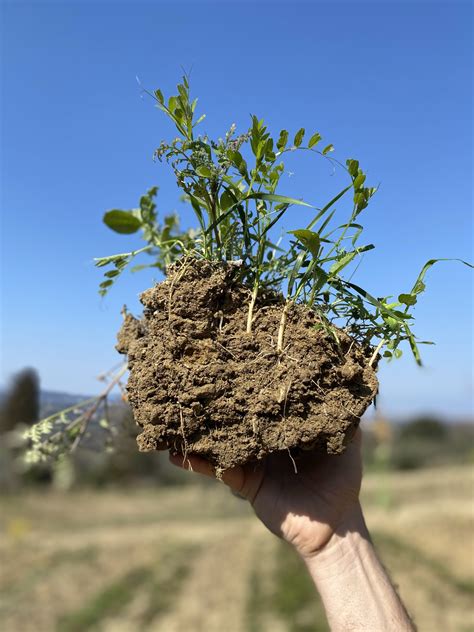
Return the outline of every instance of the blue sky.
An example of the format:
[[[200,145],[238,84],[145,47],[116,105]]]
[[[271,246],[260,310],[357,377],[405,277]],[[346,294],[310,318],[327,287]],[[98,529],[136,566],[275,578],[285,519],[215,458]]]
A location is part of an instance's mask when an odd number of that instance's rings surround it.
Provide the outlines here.
[[[244,131],[252,112],[264,117],[275,134],[280,128],[317,130],[335,146],[337,159],[357,158],[379,190],[364,218],[367,240],[378,247],[366,256],[356,279],[378,295],[407,291],[423,263],[431,257],[472,257],[472,119],[471,4],[452,2],[384,2],[176,3],[108,2],[3,3],[2,132],[2,383],[15,371],[27,365],[38,368],[44,388],[89,393],[101,388],[94,377],[120,360],[113,348],[122,304],[139,311],[137,295],[154,281],[150,273],[127,274],[103,301],[96,293],[101,274],[92,264],[93,257],[134,249],[138,238],[113,234],[100,222],[105,209],[134,207],[140,195],[153,184],[160,185],[159,210],[179,210],[186,225],[192,220],[165,168],[152,162],[152,154],[162,138],[170,138],[172,129],[150,100],[142,98],[135,76],[147,87],[171,93],[184,68],[191,73],[192,89],[207,117],[203,130],[219,136],[234,122]],[[426,411],[458,416],[468,414],[472,406],[472,273],[463,266],[446,262],[428,273],[428,290],[416,309],[418,333],[438,345],[424,348],[425,368],[419,370],[406,352],[404,359],[381,368],[381,407],[388,414],[404,415]],[[306,159],[289,165],[280,192],[303,197],[318,206],[326,201],[338,182]]]

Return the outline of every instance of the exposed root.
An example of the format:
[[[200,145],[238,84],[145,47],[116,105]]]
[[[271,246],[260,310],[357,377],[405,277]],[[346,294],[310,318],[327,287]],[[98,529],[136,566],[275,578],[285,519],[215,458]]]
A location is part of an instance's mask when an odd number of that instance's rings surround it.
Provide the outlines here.
[[[247,334],[250,334],[252,330],[252,326],[254,317],[253,315],[255,304],[258,294],[258,284],[253,289],[249,306],[247,318],[247,323],[246,330]]]
[[[188,452],[188,445],[185,434],[184,425],[184,420],[181,405],[179,405],[180,415],[180,422],[181,432],[183,439],[184,450],[183,457],[183,467],[186,462],[187,462],[187,466],[188,470],[193,471],[192,465],[190,461],[187,456]]]
[[[190,263],[185,259],[183,262],[181,267],[179,271],[172,279],[170,284],[168,300],[168,323],[171,324],[171,320],[172,308],[171,310],[172,302],[172,298],[174,286],[180,281]]]
[[[345,354],[346,357],[349,356],[355,341],[353,340],[352,340],[348,349],[346,353]]]
[[[277,346],[277,351],[280,355],[282,353],[283,349],[284,336],[287,320],[288,311],[291,304],[289,300],[285,305],[282,311],[279,329],[278,333]]]
[[[285,387],[280,389],[280,397],[281,397],[284,392],[284,399],[282,417],[282,424],[284,439],[284,444],[287,450],[289,456],[292,462],[295,474],[297,474],[298,470],[294,459],[291,453],[290,449],[287,445],[286,424],[285,425],[286,418],[286,414],[288,395],[292,385],[292,381]],[[280,398],[278,401],[282,401]]]
[[[219,323],[218,327],[219,333],[222,333],[224,317],[222,310],[215,314],[216,317],[219,317]]]
[[[216,340],[215,339],[214,343],[221,348],[231,356],[232,358],[237,359],[237,357],[226,347]]]
[[[379,352],[385,343],[386,342],[383,338],[377,346],[374,351],[374,352],[369,361],[368,366],[371,367],[375,361],[379,353]]]
[[[288,454],[292,462],[295,474],[298,474],[298,471],[296,463],[294,458],[293,457],[289,448],[287,448]]]

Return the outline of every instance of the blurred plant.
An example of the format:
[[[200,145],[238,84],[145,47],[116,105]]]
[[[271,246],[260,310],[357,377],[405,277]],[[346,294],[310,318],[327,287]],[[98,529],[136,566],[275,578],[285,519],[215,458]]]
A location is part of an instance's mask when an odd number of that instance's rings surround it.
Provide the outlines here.
[[[56,459],[70,452],[74,452],[82,441],[86,438],[91,422],[97,419],[99,428],[105,431],[108,435],[105,445],[106,449],[111,445],[116,430],[110,422],[109,415],[108,397],[113,388],[121,385],[121,379],[128,367],[124,364],[115,374],[106,373],[100,378],[109,383],[100,395],[85,400],[43,419],[22,433],[22,438],[28,446],[23,458],[26,464],[32,466],[52,459]]]

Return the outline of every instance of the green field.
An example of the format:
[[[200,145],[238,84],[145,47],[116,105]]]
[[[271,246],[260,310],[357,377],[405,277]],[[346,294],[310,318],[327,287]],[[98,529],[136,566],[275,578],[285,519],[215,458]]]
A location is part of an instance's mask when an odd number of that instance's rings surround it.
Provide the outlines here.
[[[301,563],[289,548],[265,531],[244,502],[231,495],[222,484],[165,488],[144,488],[107,491],[55,492],[30,492],[2,498],[1,526],[0,629],[4,632],[67,632],[93,630],[132,632],[136,630],[205,632],[299,632],[328,630],[323,610]],[[472,468],[458,467],[379,475],[371,474],[365,478],[363,498],[368,524],[384,562],[421,631],[436,632],[466,632],[474,630],[473,601],[474,587],[473,508],[472,497],[474,477]]]

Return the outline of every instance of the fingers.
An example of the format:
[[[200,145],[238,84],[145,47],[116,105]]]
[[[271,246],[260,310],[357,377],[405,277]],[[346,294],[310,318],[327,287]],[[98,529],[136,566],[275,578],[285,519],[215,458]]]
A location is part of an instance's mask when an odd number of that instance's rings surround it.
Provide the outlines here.
[[[358,426],[353,436],[352,441],[355,445],[361,445],[362,439],[362,432],[360,426]]]
[[[196,472],[211,477],[215,477],[215,472],[213,466],[209,462],[202,458],[197,456],[185,456],[181,454],[170,454],[169,457],[170,462],[177,466],[187,470]]]
[[[212,478],[216,478],[216,469],[210,462],[203,458],[195,455],[185,456],[181,454],[170,454],[170,462],[177,466],[187,470],[196,472]],[[244,472],[240,466],[228,469],[222,472],[220,479],[233,490],[239,494],[244,486]]]

